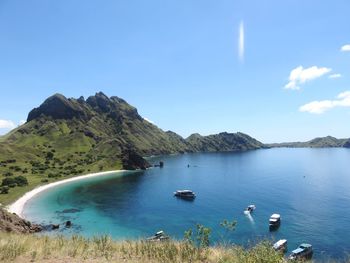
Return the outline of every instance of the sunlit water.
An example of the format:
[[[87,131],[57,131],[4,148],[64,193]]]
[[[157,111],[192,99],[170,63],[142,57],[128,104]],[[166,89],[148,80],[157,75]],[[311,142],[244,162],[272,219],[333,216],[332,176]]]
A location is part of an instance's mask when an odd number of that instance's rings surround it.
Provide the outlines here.
[[[272,149],[251,151],[240,153],[214,153],[188,154],[149,159],[153,164],[162,159],[165,163],[164,168],[153,168],[143,172],[132,172],[87,179],[58,186],[41,193],[27,203],[24,212],[25,217],[40,224],[62,223],[68,220],[73,222],[72,229],[61,229],[58,233],[70,235],[76,233],[89,237],[99,234],[108,234],[117,239],[133,239],[149,236],[159,230],[163,230],[174,238],[181,239],[185,231],[199,223],[212,228],[212,243],[231,241],[245,246],[265,238],[276,240],[283,238],[288,239],[289,252],[303,242],[312,243],[316,258],[344,258],[346,251],[350,252],[350,149],[337,149]],[[172,193],[178,189],[191,189],[196,192],[197,198],[192,202],[175,198]],[[269,232],[268,219],[272,213],[281,213],[282,225],[276,232]],[[237,220],[237,229],[232,233],[225,233],[220,225],[224,219]],[[255,204],[257,208],[251,216],[243,214],[243,209],[250,204]]]

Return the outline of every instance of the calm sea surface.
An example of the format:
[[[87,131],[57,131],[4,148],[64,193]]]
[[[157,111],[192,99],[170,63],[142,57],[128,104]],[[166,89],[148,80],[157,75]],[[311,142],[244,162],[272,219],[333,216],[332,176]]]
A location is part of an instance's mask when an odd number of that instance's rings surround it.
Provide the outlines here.
[[[68,230],[60,230],[59,233],[69,235],[77,233],[89,237],[99,234],[108,234],[117,239],[133,239],[147,237],[159,230],[163,230],[175,238],[182,239],[184,231],[199,223],[212,228],[212,243],[229,240],[246,246],[265,238],[276,240],[283,238],[288,239],[289,252],[303,242],[311,243],[314,247],[314,258],[324,258],[328,257],[343,258],[350,249],[350,149],[289,149],[283,148],[251,151],[240,153],[206,153],[159,157],[150,159],[151,164],[163,159],[165,164],[164,168],[155,168],[142,172],[130,172],[87,179],[58,186],[42,193],[29,201],[25,207],[24,214],[28,219],[38,223],[62,223],[68,220],[73,221],[73,227]],[[196,192],[197,198],[192,202],[175,198],[172,193],[178,189],[191,189]],[[280,213],[282,220],[281,227],[275,232],[269,232],[268,219],[272,213]],[[237,221],[237,229],[230,235],[225,234],[219,223],[225,219]],[[242,212],[248,204],[255,204],[257,208],[250,218]]]

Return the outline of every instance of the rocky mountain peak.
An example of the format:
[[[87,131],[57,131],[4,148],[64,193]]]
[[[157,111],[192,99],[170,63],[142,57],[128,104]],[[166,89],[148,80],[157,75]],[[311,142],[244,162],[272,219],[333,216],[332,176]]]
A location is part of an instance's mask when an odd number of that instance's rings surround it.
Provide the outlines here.
[[[45,100],[38,108],[34,108],[28,115],[27,122],[28,122],[41,116],[46,116],[51,117],[54,119],[73,119],[74,117],[81,118],[86,118],[87,116],[86,112],[80,107],[76,100],[72,99],[68,99],[64,96],[60,94],[54,94],[54,95]]]
[[[90,96],[86,101],[94,110],[104,112],[109,112],[111,109],[111,101],[104,93],[100,92],[99,92],[94,95],[96,96]]]

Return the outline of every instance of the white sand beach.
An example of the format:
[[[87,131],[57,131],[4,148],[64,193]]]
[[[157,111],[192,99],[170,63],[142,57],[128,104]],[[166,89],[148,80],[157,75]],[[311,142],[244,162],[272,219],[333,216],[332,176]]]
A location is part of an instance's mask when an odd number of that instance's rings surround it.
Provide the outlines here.
[[[117,171],[112,171],[102,172],[84,175],[71,178],[55,182],[40,186],[26,193],[21,197],[13,203],[7,207],[7,210],[11,213],[15,213],[19,216],[23,218],[24,218],[23,214],[23,210],[25,205],[28,201],[29,200],[39,193],[46,190],[59,185],[64,184],[75,181],[93,177],[117,173],[126,172],[126,170],[115,170]]]

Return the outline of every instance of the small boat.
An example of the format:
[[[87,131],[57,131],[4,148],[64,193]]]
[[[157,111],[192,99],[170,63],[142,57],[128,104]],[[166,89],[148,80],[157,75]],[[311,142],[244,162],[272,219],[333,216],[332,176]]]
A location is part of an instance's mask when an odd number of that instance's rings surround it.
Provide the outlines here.
[[[274,230],[278,228],[280,226],[281,220],[281,216],[278,214],[272,214],[269,220],[269,224],[270,230]]]
[[[312,258],[313,252],[312,245],[304,243],[297,248],[298,249],[293,250],[290,256],[289,257],[290,260],[301,260],[310,259]]]
[[[249,205],[245,210],[246,213],[250,213],[253,212],[256,208],[256,206],[254,205]]]
[[[160,231],[156,232],[153,236],[147,238],[146,240],[148,241],[155,242],[160,241],[164,241],[169,239],[169,236],[165,235],[164,231]]]
[[[286,239],[282,239],[278,241],[273,245],[273,248],[275,251],[279,251],[284,253],[285,252],[287,251],[287,241]]]
[[[174,192],[174,196],[186,199],[194,199],[196,196],[194,192],[190,190],[176,190],[178,191]]]

